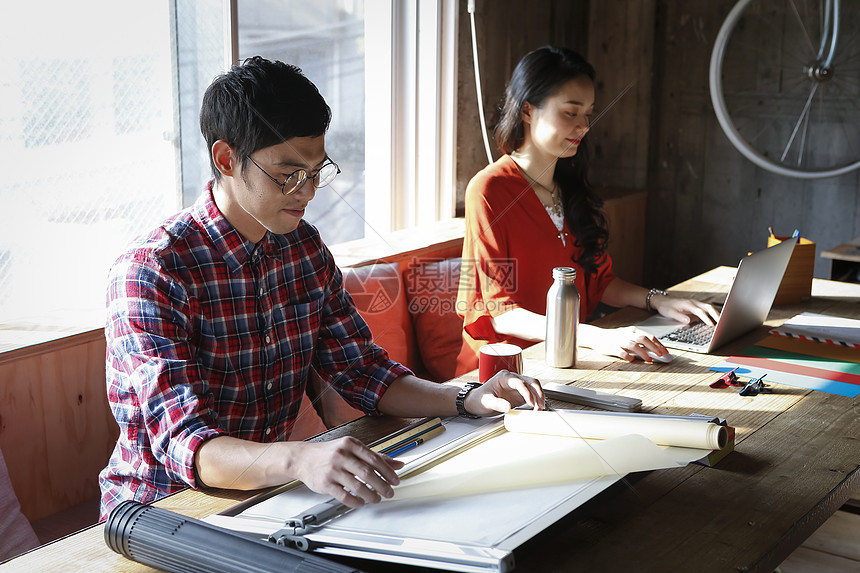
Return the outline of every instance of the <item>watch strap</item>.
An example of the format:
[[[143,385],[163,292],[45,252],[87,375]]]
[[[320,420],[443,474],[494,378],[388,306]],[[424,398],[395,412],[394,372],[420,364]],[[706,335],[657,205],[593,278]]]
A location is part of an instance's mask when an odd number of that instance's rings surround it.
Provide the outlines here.
[[[476,419],[482,417],[470,413],[466,411],[464,403],[467,396],[472,390],[481,386],[482,384],[473,382],[469,382],[464,385],[458,393],[456,399],[456,407],[459,416],[472,419]]]

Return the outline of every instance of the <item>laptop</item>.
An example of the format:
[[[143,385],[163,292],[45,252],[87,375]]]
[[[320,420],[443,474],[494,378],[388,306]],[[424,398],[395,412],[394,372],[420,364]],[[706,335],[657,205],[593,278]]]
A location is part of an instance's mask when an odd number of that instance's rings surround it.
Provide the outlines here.
[[[656,336],[665,347],[702,353],[709,353],[762,325],[770,310],[795,246],[795,241],[788,240],[750,255],[741,260],[733,283],[726,298],[717,325],[708,325],[698,322],[688,325],[657,315],[639,323],[637,327]]]

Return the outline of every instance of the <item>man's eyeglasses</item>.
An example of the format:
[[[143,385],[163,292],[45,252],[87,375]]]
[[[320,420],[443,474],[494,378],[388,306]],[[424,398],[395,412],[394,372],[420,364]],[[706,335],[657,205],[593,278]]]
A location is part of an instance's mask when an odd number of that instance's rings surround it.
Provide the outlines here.
[[[326,162],[321,167],[311,174],[306,169],[299,169],[289,174],[283,183],[274,178],[267,172],[248,155],[247,158],[256,166],[279,187],[284,195],[290,195],[303,186],[306,181],[311,180],[313,185],[317,189],[324,187],[330,184],[341,171],[337,164],[332,161],[328,157]]]

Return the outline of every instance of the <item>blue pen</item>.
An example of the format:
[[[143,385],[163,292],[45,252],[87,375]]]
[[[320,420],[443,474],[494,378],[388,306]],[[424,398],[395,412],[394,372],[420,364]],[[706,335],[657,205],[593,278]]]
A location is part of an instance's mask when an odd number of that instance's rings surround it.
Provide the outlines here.
[[[799,244],[800,234],[800,233],[798,229],[795,229],[792,235],[792,237],[793,239],[794,237]]]
[[[445,427],[441,424],[422,433],[421,436],[400,445],[396,445],[389,451],[381,452],[392,457],[415,448],[429,440],[439,435],[445,431]]]
[[[424,443],[423,439],[419,438],[412,442],[406,444],[397,449],[385,454],[389,456],[393,457],[400,454],[415,448],[420,445]]]

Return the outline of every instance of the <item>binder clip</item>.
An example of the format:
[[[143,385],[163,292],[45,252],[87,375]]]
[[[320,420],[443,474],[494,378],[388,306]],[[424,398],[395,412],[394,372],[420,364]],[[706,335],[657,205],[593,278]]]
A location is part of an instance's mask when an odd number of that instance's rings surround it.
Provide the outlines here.
[[[772,389],[766,386],[762,379],[767,375],[764,374],[756,380],[752,380],[745,385],[743,389],[740,390],[739,395],[744,396],[755,396],[759,394],[769,394],[774,393]]]
[[[730,386],[742,386],[745,384],[739,380],[735,373],[738,370],[738,366],[732,370],[723,374],[708,386],[712,388],[724,388]]]

